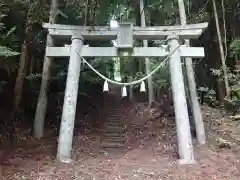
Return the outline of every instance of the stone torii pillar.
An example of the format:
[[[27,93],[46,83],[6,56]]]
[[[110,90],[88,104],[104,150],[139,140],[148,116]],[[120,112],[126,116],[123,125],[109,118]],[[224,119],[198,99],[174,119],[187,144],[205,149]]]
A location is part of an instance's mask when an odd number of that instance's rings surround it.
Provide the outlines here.
[[[71,52],[69,62],[68,72],[65,93],[64,102],[62,114],[61,124],[59,136],[58,148],[57,155],[57,159],[61,162],[63,162],[68,163],[71,159],[72,144],[74,128],[77,99],[78,93],[79,80],[81,67],[81,57],[80,57],[82,46],[83,48],[83,37],[80,35],[73,35],[72,37]]]
[[[180,158],[178,162],[180,163],[178,164],[190,164],[195,163],[194,159],[192,143],[188,113],[187,107],[186,96],[185,92],[183,76],[181,62],[180,54],[180,50],[178,48],[171,56],[169,59],[169,63],[170,69],[171,79],[173,98],[175,115],[175,119],[177,131],[178,141],[178,149]],[[170,52],[174,51],[179,45],[179,38],[177,35],[173,34],[174,35],[168,36],[169,43],[168,41],[168,43],[170,47]]]

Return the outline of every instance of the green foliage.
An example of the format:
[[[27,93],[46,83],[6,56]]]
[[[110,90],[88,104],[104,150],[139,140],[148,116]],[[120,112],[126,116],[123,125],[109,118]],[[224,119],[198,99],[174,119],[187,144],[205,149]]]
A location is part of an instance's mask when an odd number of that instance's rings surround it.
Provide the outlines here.
[[[169,89],[170,87],[170,76],[168,64],[169,63],[165,63],[153,77],[153,81],[155,88],[165,89]],[[162,61],[158,58],[156,59],[151,59],[150,68],[152,70],[154,70],[161,62]]]
[[[240,99],[240,91],[239,93],[240,85],[240,75],[239,71],[240,70],[232,71],[228,68],[227,70],[227,74],[229,82],[229,84],[231,89],[232,99]],[[223,70],[221,69],[211,69],[213,74],[216,76],[220,77],[219,78],[222,82],[224,81],[223,76]]]
[[[25,4],[27,9],[28,8],[29,8],[28,11],[28,19],[29,17],[28,21],[32,23],[37,23],[35,22],[40,23],[47,22],[49,14],[48,9],[47,9],[43,6],[41,5],[40,0],[36,0],[34,1],[29,4]]]
[[[6,57],[19,55],[19,53],[12,50],[11,48],[10,48],[6,46],[10,43],[8,42],[13,42],[17,39],[16,38],[15,36],[12,36],[12,32],[16,29],[15,28],[11,28],[13,29],[9,30],[6,34],[0,35],[1,40],[0,41],[0,57]],[[4,28],[2,24],[1,28]]]
[[[239,54],[240,54],[240,39],[236,39],[233,41],[232,42],[230,45],[231,55],[233,56]]]
[[[216,96],[216,92],[212,89],[207,88],[209,87],[200,87],[199,86],[198,91],[204,95],[204,102],[209,105],[213,107],[219,106],[219,101],[217,101]]]
[[[6,16],[5,12],[6,14],[7,8],[2,4],[0,4],[0,8],[1,6],[2,5],[3,7],[0,11],[0,40],[1,38],[0,43],[0,57],[2,57],[15,56],[19,54],[19,53],[16,52],[11,49],[12,48],[7,47],[7,45],[15,41],[16,39],[16,37],[12,35],[15,30],[15,27],[14,27],[5,33],[4,32],[4,25],[5,24],[1,23],[1,21],[5,16],[6,18]]]
[[[121,75],[124,82],[130,82],[130,78],[134,81],[138,80],[146,76],[145,72],[138,71],[134,71],[136,70],[136,66],[134,63],[133,59],[129,58],[124,58],[126,59],[122,59],[122,65],[123,63],[121,70]],[[170,76],[169,72],[168,63],[166,63],[152,76],[153,84],[154,88],[165,89],[170,89],[170,84],[169,79],[170,81]],[[161,62],[162,61],[158,58],[152,59],[151,59],[149,64],[150,66],[150,71],[154,70]],[[134,85],[133,89],[134,88],[139,88],[139,85]],[[139,58],[138,57],[137,61],[143,60]]]
[[[19,53],[17,52],[12,51],[11,49],[4,46],[1,46],[0,44],[0,57],[4,57],[13,56],[19,55]]]
[[[58,18],[57,23],[65,24],[84,25],[104,25],[109,24],[110,19],[114,19],[121,20],[130,19],[134,21],[139,21],[139,12],[138,1],[120,0],[90,0],[86,1],[82,0],[64,0],[65,6],[61,5],[55,13]],[[49,7],[40,0],[31,1],[13,0],[2,0],[0,3],[0,19],[1,19],[8,15],[9,10],[22,12],[23,15],[30,24],[37,23],[47,22],[49,14]],[[145,11],[147,20],[147,24],[162,25],[166,25],[179,23],[179,13],[177,0],[170,1],[168,0],[147,0],[145,6]],[[209,14],[206,9],[207,3],[200,1],[193,0],[191,1],[185,1],[188,23],[195,23],[207,20]],[[133,77],[133,81],[145,76],[145,71],[139,68],[139,64],[144,61],[143,59],[125,58],[121,60],[121,71],[124,81],[129,81],[129,77]],[[43,30],[34,29],[28,34],[30,47],[29,53],[34,55],[37,60],[43,62],[44,46],[44,40]],[[16,43],[20,47],[19,41],[13,34],[14,28],[10,30],[4,29],[0,34],[0,55],[6,56],[17,55],[14,48]],[[95,58],[88,61],[99,71],[108,77],[113,77],[114,70],[113,65],[113,60],[104,58]],[[170,78],[168,64],[165,64],[153,77],[154,86],[157,88],[163,88],[170,89],[170,84],[169,80]],[[100,78],[86,66],[83,65],[80,80],[80,88],[81,90],[85,88],[85,84],[102,84],[103,80]],[[63,63],[57,61],[58,66],[53,76],[54,79],[59,73],[66,77],[67,67],[67,63]],[[232,86],[239,80],[238,74],[229,72],[229,79]],[[231,48],[234,53],[239,53],[240,47],[239,39],[232,43]],[[162,60],[158,58],[152,58],[150,65],[151,70],[157,67]],[[96,41],[89,44],[93,46],[110,46],[111,42]],[[39,81],[40,77],[36,72],[36,76],[33,75],[28,77],[29,81]],[[222,76],[222,71],[214,71],[218,76]],[[3,30],[4,24],[0,22],[0,28]],[[137,47],[140,42],[135,42]],[[229,7],[231,2],[227,2]],[[213,94],[210,91],[209,96]],[[62,77],[61,81],[64,81]]]

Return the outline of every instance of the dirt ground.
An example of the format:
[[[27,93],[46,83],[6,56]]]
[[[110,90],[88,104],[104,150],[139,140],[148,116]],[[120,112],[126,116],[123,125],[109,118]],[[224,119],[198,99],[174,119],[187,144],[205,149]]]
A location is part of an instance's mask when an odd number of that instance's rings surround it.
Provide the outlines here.
[[[194,153],[197,164],[191,165],[184,165],[178,166],[177,161],[178,157],[176,144],[177,140],[173,118],[161,116],[160,118],[155,118],[160,110],[152,109],[149,114],[144,105],[140,104],[137,106],[133,106],[123,109],[125,115],[122,119],[125,136],[126,148],[114,150],[101,149],[101,136],[99,132],[93,130],[83,133],[76,129],[73,148],[73,161],[69,164],[62,164],[55,161],[57,142],[56,137],[47,138],[40,141],[33,139],[26,139],[16,148],[3,153],[1,160],[3,179],[10,180],[199,180],[240,180],[240,151],[238,150],[240,146],[240,139],[238,127],[238,121],[234,121],[223,111],[202,106],[208,139],[207,145],[202,146],[198,146],[194,139]]]

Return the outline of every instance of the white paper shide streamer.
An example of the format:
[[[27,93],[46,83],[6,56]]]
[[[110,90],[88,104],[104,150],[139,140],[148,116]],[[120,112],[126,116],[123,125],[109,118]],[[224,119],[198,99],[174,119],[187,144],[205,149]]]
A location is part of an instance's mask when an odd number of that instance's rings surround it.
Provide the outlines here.
[[[146,92],[146,87],[144,81],[142,81],[140,87],[140,92]]]
[[[108,92],[109,90],[108,82],[105,80],[103,88],[103,92]]]
[[[122,97],[126,97],[127,95],[127,91],[126,86],[123,86],[122,89]]]

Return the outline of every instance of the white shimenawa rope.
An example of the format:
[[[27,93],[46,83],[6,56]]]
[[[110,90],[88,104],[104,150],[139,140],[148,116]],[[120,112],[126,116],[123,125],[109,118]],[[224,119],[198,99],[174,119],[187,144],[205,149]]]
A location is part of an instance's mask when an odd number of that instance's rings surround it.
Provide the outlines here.
[[[175,51],[179,49],[180,45],[180,44],[170,53],[169,53],[167,57],[152,71],[146,76],[138,80],[127,83],[124,83],[112,80],[103,75],[99,72],[89,63],[87,61],[84,57],[83,58],[78,51],[77,54],[79,55],[83,62],[84,63],[88,65],[90,69],[91,69],[98,75],[103,79],[106,81],[111,83],[114,84],[122,86],[132,86],[138,84],[147,79],[158,71],[171,56]]]

